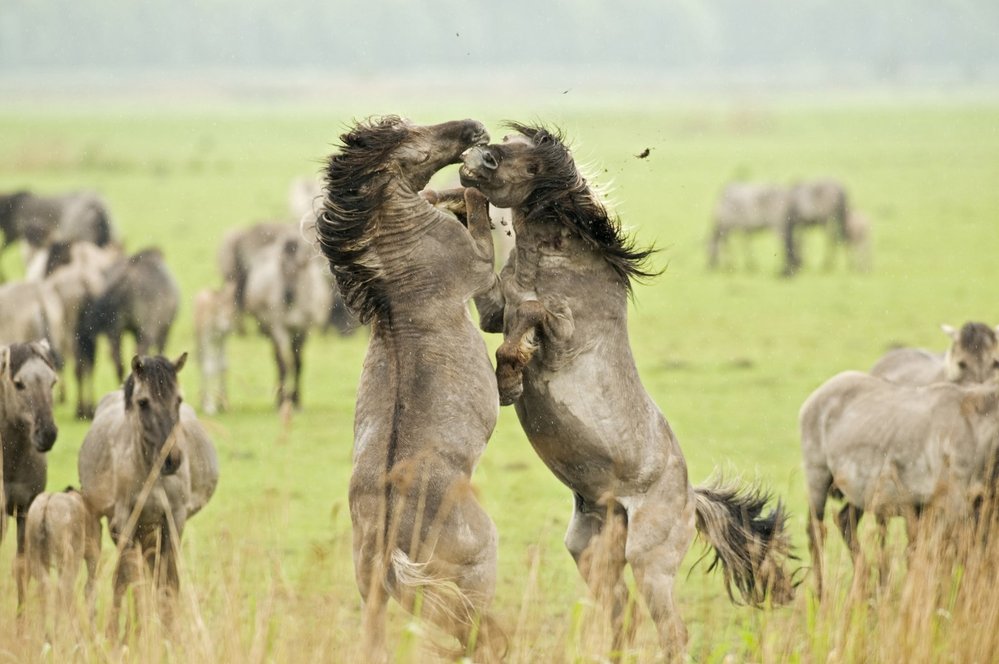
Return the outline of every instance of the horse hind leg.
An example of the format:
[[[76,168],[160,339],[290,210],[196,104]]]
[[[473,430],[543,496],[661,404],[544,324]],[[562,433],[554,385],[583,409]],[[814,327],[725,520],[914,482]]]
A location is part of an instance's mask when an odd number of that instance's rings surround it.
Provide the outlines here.
[[[646,503],[628,511],[628,530],[626,548],[626,560],[631,565],[637,586],[643,597],[656,627],[666,663],[683,661],[687,638],[687,632],[679,613],[674,596],[675,579],[682,561],[694,537],[694,502],[691,495],[680,512],[668,509],[668,505]]]
[[[625,625],[625,617],[629,596],[628,590],[623,578],[623,570],[626,563],[627,519],[623,511],[615,510],[616,503],[604,510],[596,506],[591,511],[577,494],[572,517],[565,538],[565,543],[598,606],[608,609],[600,614],[602,618],[609,618],[613,638],[612,650],[619,655],[629,646],[634,636],[635,622]]]

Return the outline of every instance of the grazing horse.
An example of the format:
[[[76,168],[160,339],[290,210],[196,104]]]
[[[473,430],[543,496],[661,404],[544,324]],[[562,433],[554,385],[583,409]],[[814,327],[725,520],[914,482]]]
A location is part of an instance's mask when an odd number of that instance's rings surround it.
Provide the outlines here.
[[[564,542],[596,595],[612,591],[615,630],[619,646],[627,591],[621,576],[625,564],[630,564],[669,659],[681,653],[687,635],[674,601],[674,579],[697,530],[714,548],[728,584],[734,584],[749,604],[760,605],[769,593],[776,602],[789,599],[793,589],[783,566],[787,545],[782,507],[765,516],[762,512],[768,499],[759,492],[730,485],[690,486],[681,447],[663,415],[642,386],[628,342],[627,306],[633,278],[651,275],[644,265],[651,251],[634,247],[580,174],[560,134],[542,127],[513,124],[515,132],[501,143],[468,150],[460,171],[462,184],[481,190],[493,205],[512,208],[517,246],[490,292],[475,299],[484,331],[504,333],[504,340],[496,354],[500,403],[513,404],[527,437],[542,460],[575,495],[574,510]],[[608,527],[625,535],[612,538],[608,569],[594,571],[600,533]]]
[[[3,242],[0,246],[0,252],[10,244],[23,238],[29,245],[29,253],[33,253],[55,242],[88,241],[103,247],[114,239],[115,231],[106,205],[100,197],[92,192],[77,192],[53,196],[40,196],[23,191],[7,195],[0,195],[0,231],[3,235]]]
[[[750,249],[750,240],[752,235],[766,231],[772,232],[779,237],[783,237],[790,213],[790,198],[786,188],[778,185],[737,182],[728,184],[723,190],[713,210],[713,225],[709,246],[709,268],[714,269],[719,267],[722,252],[730,237],[736,233],[741,233],[745,239],[745,262],[747,267],[754,267]]]
[[[890,516],[906,516],[911,543],[914,533],[915,518],[928,506],[937,505],[956,524],[973,513],[974,497],[994,491],[996,454],[999,449],[999,387],[995,384],[964,386],[947,383],[912,385],[895,383],[859,371],[839,373],[813,392],[803,404],[799,417],[802,451],[810,512],[808,531],[815,580],[820,596],[822,589],[822,552],[825,508],[828,497],[840,497],[846,503],[835,520],[855,560],[860,554],[857,525],[865,511],[874,514],[881,527],[883,541],[885,523]]]
[[[970,321],[965,323],[959,331],[947,324],[940,327],[953,342],[944,354],[913,348],[901,348],[890,351],[873,366],[870,373],[895,382],[915,384],[926,384],[945,381],[963,384],[992,382],[999,382],[999,327],[993,328],[983,323]]]
[[[36,496],[44,490],[47,478],[47,461],[45,455],[55,443],[58,432],[53,416],[52,389],[58,377],[51,363],[48,345],[45,341],[0,346],[0,449],[2,453],[0,484],[0,543],[5,535],[7,516],[14,516],[17,526],[17,548],[15,567],[19,606],[23,604],[27,578],[25,551],[26,533],[25,523],[30,505]]]
[[[360,380],[355,413],[353,468],[349,493],[356,578],[364,603],[364,646],[369,657],[384,657],[386,593],[410,611],[421,606],[421,616],[454,635],[467,650],[475,643],[477,656],[492,657],[502,645],[486,612],[494,593],[497,537],[494,525],[475,498],[470,476],[493,430],[498,412],[495,380],[483,340],[467,311],[467,302],[493,283],[493,254],[486,201],[473,189],[441,196],[418,193],[437,170],[459,161],[462,151],[489,140],[483,125],[470,119],[422,127],[392,116],[361,123],[342,136],[339,152],[330,157],[326,171],[325,198],[316,228],[320,244],[347,303],[373,329]],[[463,200],[468,226],[432,204],[443,198]]]
[[[785,275],[790,276],[797,272],[802,265],[799,243],[800,230],[809,227],[824,227],[828,236],[825,264],[826,269],[832,269],[836,247],[849,241],[851,231],[847,224],[850,216],[847,193],[844,186],[839,181],[832,179],[818,179],[794,184],[790,189],[789,194],[790,199],[789,220],[784,229],[785,255]]]
[[[107,275],[107,286],[99,296],[87,302],[79,316],[76,337],[76,376],[78,384],[78,399],[77,416],[82,418],[93,416],[93,369],[98,335],[105,334],[109,341],[111,354],[119,382],[125,378],[125,369],[121,355],[121,343],[125,332],[132,333],[136,343],[136,353],[141,355],[153,351],[162,353],[179,305],[180,294],[178,285],[166,265],[161,250],[154,248],[141,251],[115,265]]]
[[[130,373],[122,389],[106,395],[99,404],[92,424],[83,441],[78,458],[80,489],[89,507],[98,518],[108,518],[110,534],[120,553],[114,573],[114,603],[110,625],[115,631],[122,597],[129,584],[136,580],[143,559],[156,585],[168,599],[179,589],[177,557],[185,523],[206,504],[214,492],[218,479],[218,463],[214,447],[192,408],[182,401],[177,375],[187,360],[185,353],[173,362],[162,356],[133,358]]]

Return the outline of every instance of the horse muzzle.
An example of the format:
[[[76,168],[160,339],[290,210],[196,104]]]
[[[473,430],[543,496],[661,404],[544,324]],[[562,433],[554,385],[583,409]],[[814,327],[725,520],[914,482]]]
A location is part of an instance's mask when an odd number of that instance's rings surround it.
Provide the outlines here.
[[[179,469],[183,461],[183,455],[180,449],[178,449],[175,444],[174,446],[167,455],[164,461],[161,471],[161,475],[166,476],[175,474]]]
[[[58,436],[58,427],[53,423],[47,426],[42,426],[35,430],[33,438],[34,445],[37,451],[41,453],[45,453],[51,450]]]

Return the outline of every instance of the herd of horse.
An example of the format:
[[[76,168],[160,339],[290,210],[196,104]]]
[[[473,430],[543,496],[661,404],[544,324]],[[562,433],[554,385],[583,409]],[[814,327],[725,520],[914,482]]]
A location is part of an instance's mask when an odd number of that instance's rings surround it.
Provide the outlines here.
[[[723,188],[714,206],[708,249],[708,267],[715,270],[725,262],[732,266],[735,262],[732,256],[725,257],[728,241],[735,235],[742,235],[744,242],[744,262],[747,268],[756,268],[750,245],[752,236],[764,232],[771,232],[779,239],[784,258],[783,275],[793,276],[802,266],[801,236],[803,231],[810,228],[823,229],[827,239],[824,266],[828,270],[835,264],[837,251],[841,246],[847,250],[849,264],[854,270],[867,271],[871,266],[870,221],[866,215],[851,207],[845,186],[834,178],[821,178],[796,182],[788,186],[771,183],[749,182],[731,182]]]
[[[289,198],[302,223],[262,223],[226,234],[218,254],[223,286],[198,292],[194,300],[197,354],[203,377],[202,411],[210,414],[227,408],[225,341],[248,313],[271,340],[278,368],[278,406],[300,405],[302,350],[311,329],[333,325],[345,333],[362,324],[371,328],[355,406],[353,470],[348,491],[356,580],[362,599],[363,650],[375,661],[387,658],[386,611],[389,598],[455,637],[465,654],[484,660],[502,659],[507,641],[490,608],[496,585],[497,531],[472,488],[472,474],[493,432],[501,405],[512,405],[534,451],[575,498],[564,543],[594,596],[606,607],[618,649],[631,639],[624,571],[629,565],[668,662],[682,657],[687,634],[673,595],[681,562],[696,535],[710,545],[730,596],[756,607],[791,602],[796,585],[785,509],[761,486],[718,479],[691,485],[679,440],[641,382],[628,340],[627,309],[635,281],[652,277],[651,248],[636,245],[581,174],[561,133],[543,125],[509,124],[510,134],[494,143],[482,123],[463,119],[426,127],[390,115],[354,124],[325,164],[320,190],[296,182]],[[99,199],[88,195],[86,224],[55,215],[44,233],[22,218],[30,194],[0,197],[0,226],[7,242],[24,238],[32,247],[27,279],[0,289],[0,424],[4,513],[16,518],[18,601],[23,604],[30,576],[46,584],[50,565],[62,568],[61,592],[70,595],[79,567],[86,562],[90,602],[103,518],[117,547],[112,624],[127,590],[145,564],[162,593],[165,613],[180,581],[176,555],[185,523],[213,496],[219,473],[215,449],[193,408],[181,401],[178,378],[188,355],[171,360],[161,355],[180,297],[157,249],[123,257],[106,212],[92,212]],[[859,555],[858,522],[865,511],[874,515],[883,532],[889,516],[906,516],[911,527],[928,505],[944,505],[957,522],[994,497],[999,475],[999,346],[996,329],[970,321],[959,330],[944,326],[952,344],[944,354],[904,348],[889,353],[869,372],[840,373],[813,393],[800,410],[801,439],[810,514],[808,530],[813,572],[821,596],[824,510],[830,496],[845,503],[836,520],[852,554]],[[742,184],[727,187],[718,206],[714,243],[737,228],[767,227],[781,230],[789,273],[801,266],[795,228],[825,224],[834,238],[858,237],[842,186],[824,181],[785,189]],[[57,371],[72,354],[80,387],[79,415],[94,417],[78,458],[80,488],[45,494],[45,455],[58,437],[52,410]],[[96,335],[108,335],[122,388],[94,403],[91,380]],[[515,242],[498,274],[490,208],[508,208]],[[438,170],[459,163],[460,187],[434,191],[426,187]],[[127,372],[120,359],[120,338],[132,332],[139,348]],[[481,332],[503,334],[493,367]],[[84,228],[104,229],[81,239]]]

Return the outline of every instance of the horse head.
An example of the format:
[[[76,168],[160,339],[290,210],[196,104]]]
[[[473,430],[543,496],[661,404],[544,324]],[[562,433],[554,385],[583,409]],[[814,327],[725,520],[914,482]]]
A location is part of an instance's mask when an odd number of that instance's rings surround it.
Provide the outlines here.
[[[177,375],[187,361],[186,351],[175,362],[160,356],[134,356],[131,364],[132,372],[126,379],[124,386],[125,411],[133,418],[139,431],[139,438],[143,457],[150,465],[161,452],[179,422],[182,397]],[[178,470],[183,459],[180,449],[175,443],[165,458],[161,473],[169,476]]]
[[[367,168],[361,168],[359,172],[366,175],[375,170],[390,173],[403,181],[415,192],[424,188],[435,173],[447,165],[459,163],[463,152],[471,147],[488,144],[489,136],[484,126],[480,122],[470,119],[450,121],[434,125],[421,126],[396,116],[387,116],[371,122],[357,125],[352,131],[341,136],[345,149],[345,154],[356,154],[372,161]]]
[[[999,339],[997,335],[999,327],[993,328],[981,322],[966,322],[959,331],[948,325],[941,325],[942,330],[952,339],[952,344],[946,353],[945,360],[947,379],[953,382],[971,384],[976,383],[999,382]]]
[[[56,441],[58,430],[53,417],[53,406],[52,389],[57,380],[57,376],[48,342],[43,340],[29,343],[16,343],[0,349],[0,394],[4,395],[5,420],[16,429],[25,433],[37,451],[43,453],[49,451]]]

